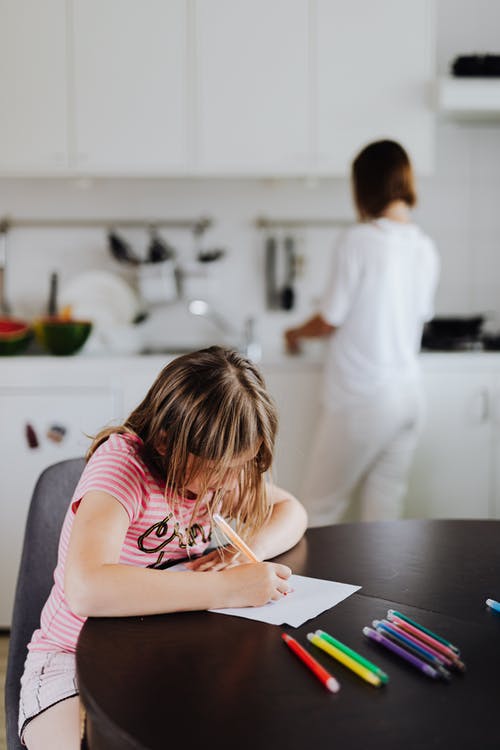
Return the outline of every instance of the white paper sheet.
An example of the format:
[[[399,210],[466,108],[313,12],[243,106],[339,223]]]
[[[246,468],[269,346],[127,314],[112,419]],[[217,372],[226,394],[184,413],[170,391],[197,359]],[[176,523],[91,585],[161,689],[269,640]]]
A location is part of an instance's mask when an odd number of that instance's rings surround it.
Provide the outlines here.
[[[278,625],[287,624],[293,627],[298,627],[308,620],[331,608],[360,589],[360,586],[307,577],[292,575],[288,580],[293,591],[276,602],[272,601],[263,606],[253,607],[233,608],[210,610],[217,613],[242,617]]]

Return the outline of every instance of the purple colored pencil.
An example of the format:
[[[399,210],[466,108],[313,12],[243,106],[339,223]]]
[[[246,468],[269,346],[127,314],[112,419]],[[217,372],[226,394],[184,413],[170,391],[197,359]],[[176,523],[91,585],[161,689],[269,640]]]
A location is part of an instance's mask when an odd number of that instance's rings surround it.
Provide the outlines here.
[[[439,672],[430,665],[412,654],[392,641],[385,637],[380,633],[372,628],[368,627],[364,627],[362,631],[365,636],[381,645],[402,658],[411,664],[429,677],[436,679],[440,676]]]

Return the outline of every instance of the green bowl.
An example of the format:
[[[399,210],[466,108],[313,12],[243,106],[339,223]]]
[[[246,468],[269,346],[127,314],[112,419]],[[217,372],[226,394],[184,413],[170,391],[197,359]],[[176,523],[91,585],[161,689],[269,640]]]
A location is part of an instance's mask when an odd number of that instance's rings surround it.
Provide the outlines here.
[[[69,320],[65,320],[54,318],[45,318],[39,320],[34,323],[35,334],[38,341],[42,347],[52,354],[62,356],[74,354],[82,348],[88,337],[92,329],[92,321]]]
[[[0,318],[0,356],[6,356],[19,354],[25,351],[31,341],[33,336],[33,332],[30,326],[23,321],[9,318]]]

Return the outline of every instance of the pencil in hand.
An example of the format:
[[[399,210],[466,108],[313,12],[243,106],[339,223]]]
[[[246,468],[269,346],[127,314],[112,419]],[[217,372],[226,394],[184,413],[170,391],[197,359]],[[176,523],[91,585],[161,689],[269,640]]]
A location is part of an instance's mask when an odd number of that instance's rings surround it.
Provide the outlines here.
[[[228,538],[234,546],[248,558],[252,562],[261,562],[255,554],[220,514],[214,514],[213,518],[221,530]]]

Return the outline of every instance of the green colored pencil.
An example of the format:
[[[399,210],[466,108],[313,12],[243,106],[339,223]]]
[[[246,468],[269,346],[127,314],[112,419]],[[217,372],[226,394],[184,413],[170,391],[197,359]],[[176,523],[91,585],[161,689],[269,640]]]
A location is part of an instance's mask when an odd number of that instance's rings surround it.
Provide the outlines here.
[[[385,685],[389,679],[388,675],[375,665],[368,660],[322,630],[315,630],[316,634],[324,640],[337,648],[368,669],[381,679]]]

